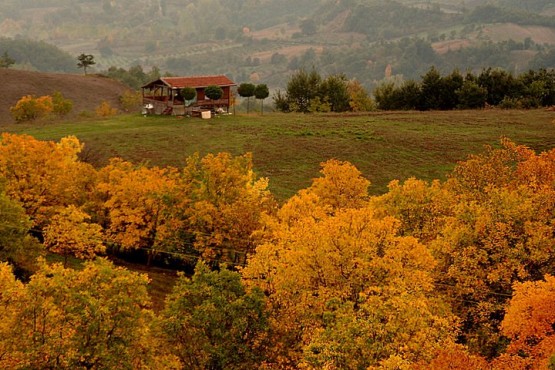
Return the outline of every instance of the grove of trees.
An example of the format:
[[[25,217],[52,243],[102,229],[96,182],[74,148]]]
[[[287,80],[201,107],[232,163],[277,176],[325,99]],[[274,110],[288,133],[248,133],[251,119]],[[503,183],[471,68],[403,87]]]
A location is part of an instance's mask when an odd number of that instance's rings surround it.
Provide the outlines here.
[[[38,41],[27,39],[15,39],[0,37],[0,50],[5,51],[2,58],[3,66],[5,67],[16,64],[20,67],[48,72],[76,72],[74,59],[71,55],[54,46],[42,41]]]
[[[435,67],[431,67],[422,77],[421,82],[408,80],[397,86],[392,82],[386,82],[376,88],[374,94],[378,108],[386,110],[441,110],[482,108],[487,105],[508,108],[529,108],[546,107],[555,105],[555,71],[543,69],[537,71],[531,70],[516,76],[503,70],[489,68],[482,70],[478,75],[468,72],[463,76],[457,69],[443,77]]]
[[[268,190],[268,179],[255,177],[250,154],[235,156],[225,153],[191,156],[183,168],[146,167],[115,158],[106,167],[96,168],[78,158],[83,146],[76,137],[66,137],[57,143],[4,133],[0,143],[0,311],[0,367],[14,369],[37,368],[86,369],[116,368],[265,369],[547,369],[555,365],[555,277],[555,149],[540,153],[506,139],[457,165],[446,181],[392,180],[385,195],[369,196],[370,183],[352,164],[334,159],[322,163],[321,176],[280,205]],[[152,264],[170,255],[195,269],[192,275],[180,274],[161,310],[153,311],[146,275],[132,272],[94,255],[113,254],[121,251],[147,254]],[[87,259],[78,270],[35,258],[47,251]]]
[[[302,68],[292,75],[287,83],[287,87],[284,93],[278,90],[273,97],[274,104],[277,110],[284,112],[300,112],[304,113],[313,112],[343,112],[351,110],[355,111],[368,110],[372,110],[373,106],[369,101],[370,99],[363,87],[355,80],[349,81],[345,75],[341,74],[330,75],[324,78],[314,69],[308,72]]]

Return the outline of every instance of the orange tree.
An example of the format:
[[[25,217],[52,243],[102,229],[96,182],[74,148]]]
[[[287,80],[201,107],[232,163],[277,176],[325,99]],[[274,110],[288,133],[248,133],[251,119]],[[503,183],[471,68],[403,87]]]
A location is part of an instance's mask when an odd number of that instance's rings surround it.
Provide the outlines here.
[[[413,235],[426,244],[438,262],[435,272],[437,294],[444,296],[450,301],[455,313],[463,320],[461,338],[472,350],[488,357],[494,357],[502,351],[504,340],[499,327],[504,314],[505,307],[512,293],[513,282],[537,280],[553,269],[554,263],[551,252],[555,243],[553,217],[555,210],[555,149],[538,155],[526,147],[517,145],[504,139],[500,149],[489,148],[485,153],[472,156],[457,166],[447,182],[427,184],[419,180],[409,179],[403,184],[392,182],[388,193],[372,201],[381,214],[397,217],[401,222],[402,235]]]

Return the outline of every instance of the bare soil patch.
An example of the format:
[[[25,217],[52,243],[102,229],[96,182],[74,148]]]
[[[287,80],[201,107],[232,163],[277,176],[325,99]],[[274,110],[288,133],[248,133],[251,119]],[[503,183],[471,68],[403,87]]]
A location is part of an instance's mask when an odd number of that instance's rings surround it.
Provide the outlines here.
[[[296,45],[288,46],[277,49],[259,52],[254,54],[253,53],[253,57],[259,58],[261,62],[268,62],[271,58],[274,53],[278,53],[284,55],[289,59],[296,56],[300,56],[304,54],[308,50],[312,48],[316,54],[321,54],[324,48],[323,46],[320,46],[305,44],[303,45]]]
[[[471,46],[471,41],[467,39],[456,39],[454,40],[450,40],[438,42],[432,44],[433,49],[439,54],[444,54],[450,51],[454,51],[459,50],[463,48]]]
[[[301,31],[301,29],[297,26],[290,25],[286,23],[282,23],[271,27],[260,30],[255,31],[251,31],[248,35],[257,40],[265,39],[272,40],[279,40],[290,39],[293,34]]]
[[[112,107],[119,107],[119,97],[130,88],[114,80],[96,75],[85,75],[43,73],[8,69],[2,68],[0,72],[0,80],[2,84],[0,91],[0,123],[10,123],[14,121],[10,114],[9,108],[15,105],[22,96],[29,95],[41,96],[50,95],[57,91],[61,92],[65,98],[71,99],[74,103],[70,118],[78,115],[83,112],[92,112],[104,101],[108,101]]]
[[[535,43],[542,44],[546,43],[549,44],[555,44],[555,29],[547,27],[537,26],[523,26],[511,23],[499,23],[501,24],[487,25],[482,31],[482,38],[485,37],[492,41],[497,42],[512,39],[521,42],[529,36]]]

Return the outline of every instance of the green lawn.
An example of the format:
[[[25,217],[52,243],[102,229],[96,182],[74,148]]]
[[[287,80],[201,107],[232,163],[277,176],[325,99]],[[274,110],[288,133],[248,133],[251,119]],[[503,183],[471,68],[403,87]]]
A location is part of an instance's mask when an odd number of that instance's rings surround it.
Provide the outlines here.
[[[520,144],[525,144],[538,151],[555,148],[555,113],[543,110],[520,111],[484,110],[477,111],[373,113],[364,115],[323,115],[281,114],[225,116],[204,120],[195,118],[159,117],[145,117],[138,115],[125,115],[103,120],[91,120],[57,123],[33,123],[5,125],[1,127],[3,131],[29,134],[39,139],[57,140],[68,135],[75,135],[86,145],[83,158],[98,166],[105,165],[110,157],[118,156],[139,164],[183,166],[186,157],[196,152],[203,154],[227,151],[236,155],[252,151],[256,171],[259,176],[269,177],[271,190],[282,201],[310,183],[312,178],[318,176],[319,163],[331,158],[350,161],[357,166],[372,183],[371,192],[375,194],[386,191],[388,182],[393,179],[405,179],[412,176],[428,180],[436,178],[443,179],[456,162],[482,150],[484,144],[498,145],[500,137],[505,136]]]

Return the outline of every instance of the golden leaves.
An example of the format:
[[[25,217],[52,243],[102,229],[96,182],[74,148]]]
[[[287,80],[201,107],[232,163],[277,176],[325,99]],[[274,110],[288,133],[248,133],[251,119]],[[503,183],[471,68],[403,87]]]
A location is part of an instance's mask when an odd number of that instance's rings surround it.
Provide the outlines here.
[[[66,256],[71,255],[81,259],[90,259],[105,251],[105,247],[103,243],[102,228],[100,225],[88,222],[91,217],[74,206],[70,205],[53,217],[50,224],[44,229],[44,244],[46,248],[52,252]]]

